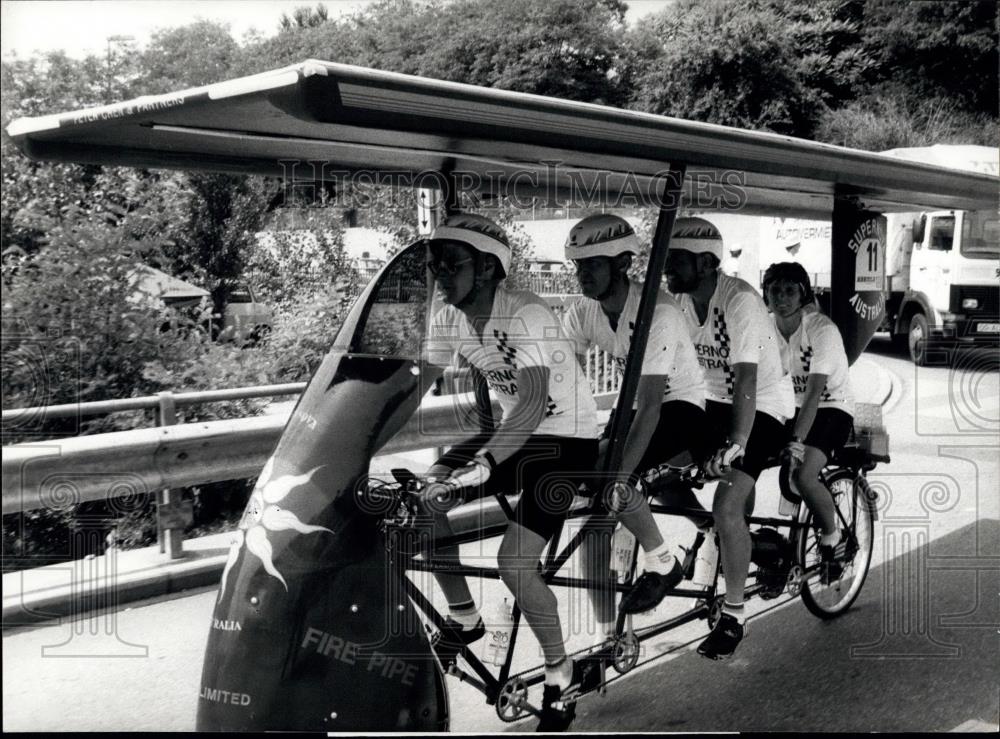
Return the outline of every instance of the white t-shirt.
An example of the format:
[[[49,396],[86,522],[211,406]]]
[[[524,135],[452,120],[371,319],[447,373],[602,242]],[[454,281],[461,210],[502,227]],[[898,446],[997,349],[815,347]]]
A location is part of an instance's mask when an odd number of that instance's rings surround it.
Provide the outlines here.
[[[778,333],[785,362],[789,369],[794,387],[796,407],[802,407],[809,374],[827,374],[827,382],[817,407],[824,408],[836,408],[854,416],[854,399],[849,377],[847,357],[840,332],[830,318],[817,312],[803,314],[800,325],[787,341]]]
[[[682,314],[676,300],[659,290],[641,369],[641,375],[666,375],[667,381],[663,401],[684,400],[704,408],[705,386],[701,369]],[[619,376],[624,373],[642,293],[642,285],[630,283],[625,305],[618,321],[617,330],[612,330],[609,320],[597,300],[582,298],[570,306],[563,317],[563,326],[567,336],[574,344],[576,354],[584,354],[592,344],[613,356]]]
[[[783,422],[794,415],[794,395],[789,374],[785,374],[780,353],[778,333],[759,294],[746,281],[720,273],[716,289],[710,301],[704,324],[700,324],[691,296],[687,294],[678,295],[678,303],[685,317],[699,361],[704,371],[708,399],[729,404],[733,403],[734,375],[733,365],[739,363],[757,364],[757,384],[756,409]]]
[[[483,374],[491,392],[500,404],[504,418],[508,418],[518,402],[517,376],[521,369],[529,367],[546,367],[550,370],[546,415],[532,434],[594,439],[599,435],[596,416],[596,406],[586,377],[575,356],[572,343],[566,339],[557,317],[542,299],[528,291],[511,291],[499,286],[496,292],[491,315],[484,327],[481,340],[464,314],[453,306],[443,306],[434,316],[425,348],[426,361],[439,366],[451,366],[456,351]]]

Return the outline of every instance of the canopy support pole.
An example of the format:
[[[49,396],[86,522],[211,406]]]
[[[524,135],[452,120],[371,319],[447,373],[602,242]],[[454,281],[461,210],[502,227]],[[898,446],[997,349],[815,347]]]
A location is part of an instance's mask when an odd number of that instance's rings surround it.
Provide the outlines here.
[[[849,363],[854,364],[884,320],[886,300],[886,218],[879,213],[866,209],[848,194],[839,191],[834,201],[831,240],[831,284],[830,317],[838,327],[842,336]]]
[[[631,422],[630,410],[634,402],[643,358],[645,354],[649,329],[664,268],[672,230],[680,204],[681,192],[686,172],[686,165],[672,165],[668,172],[661,197],[659,214],[652,244],[645,280],[622,383],[620,388],[611,429],[611,433],[603,471],[609,475],[619,473],[626,440]]]

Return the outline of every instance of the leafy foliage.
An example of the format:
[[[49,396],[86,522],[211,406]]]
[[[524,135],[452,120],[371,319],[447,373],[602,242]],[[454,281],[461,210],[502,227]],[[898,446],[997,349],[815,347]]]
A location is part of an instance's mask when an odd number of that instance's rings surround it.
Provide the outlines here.
[[[893,148],[963,143],[993,146],[1000,138],[1000,127],[996,118],[957,109],[951,101],[940,98],[932,98],[919,102],[901,95],[868,95],[839,109],[826,112],[820,120],[816,133],[817,140],[870,151],[883,151]]]
[[[656,56],[638,76],[635,103],[642,110],[684,118],[803,136],[808,135],[821,107],[821,98],[817,91],[806,86],[796,67],[797,50],[775,11],[763,5],[750,12],[745,5],[716,0],[705,2],[686,0],[671,7],[640,32],[642,47],[655,49]]]
[[[138,62],[143,73],[137,84],[134,94],[159,94],[221,81],[243,73],[234,69],[234,63],[239,54],[239,48],[226,25],[201,19],[187,25],[155,32]]]

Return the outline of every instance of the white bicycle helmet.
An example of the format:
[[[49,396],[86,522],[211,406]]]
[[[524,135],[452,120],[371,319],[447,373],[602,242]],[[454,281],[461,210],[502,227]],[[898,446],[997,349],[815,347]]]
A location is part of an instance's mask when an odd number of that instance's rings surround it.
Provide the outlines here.
[[[509,269],[512,256],[512,250],[507,236],[502,228],[492,220],[481,215],[469,213],[456,213],[449,216],[432,231],[430,241],[445,240],[461,242],[480,252],[494,255],[499,260],[503,273],[500,277],[505,277]]]
[[[600,256],[613,257],[624,253],[639,254],[639,243],[632,227],[626,220],[618,216],[609,214],[598,214],[586,217],[573,226],[567,238],[564,251],[566,260],[578,260]]]
[[[707,253],[713,254],[721,262],[723,258],[723,239],[715,225],[705,219],[696,217],[677,218],[673,228],[670,244],[670,249],[684,250],[694,254]]]

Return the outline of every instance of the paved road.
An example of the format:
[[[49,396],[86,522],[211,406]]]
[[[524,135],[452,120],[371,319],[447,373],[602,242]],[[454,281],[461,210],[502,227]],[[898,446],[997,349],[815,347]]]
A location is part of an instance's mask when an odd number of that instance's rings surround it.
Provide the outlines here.
[[[607,696],[581,701],[576,731],[797,730],[801,731],[936,730],[997,725],[1000,706],[998,593],[1000,589],[1000,519],[998,443],[1000,396],[996,369],[980,368],[975,358],[961,360],[957,368],[915,368],[876,340],[873,353],[900,381],[885,420],[892,437],[892,462],[871,476],[884,497],[870,578],[853,611],[832,623],[815,619],[797,601],[757,602],[746,641],[732,662],[711,664],[691,651],[706,627],[700,621],[665,635],[659,643],[647,644],[644,657],[664,656],[610,685]],[[215,588],[166,600],[135,604],[110,616],[6,632],[3,641],[4,731],[192,730],[204,646]],[[454,729],[461,731],[533,730],[533,721],[504,725],[470,688],[449,679]],[[585,643],[586,601],[563,598],[563,614],[573,644]],[[691,536],[686,524],[664,519],[664,532],[682,542]],[[499,583],[488,583],[479,596],[489,602],[500,595]],[[532,663],[537,647],[524,638],[521,662]],[[758,512],[767,513],[776,504],[762,495]]]

